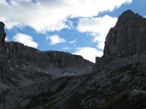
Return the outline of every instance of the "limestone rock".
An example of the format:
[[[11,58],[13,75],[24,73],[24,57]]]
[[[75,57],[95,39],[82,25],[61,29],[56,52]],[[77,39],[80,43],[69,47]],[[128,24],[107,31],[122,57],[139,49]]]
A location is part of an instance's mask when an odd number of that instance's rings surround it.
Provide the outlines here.
[[[23,44],[16,42],[7,42],[5,45],[4,49],[0,54],[0,82],[1,82],[11,87],[21,87],[29,85],[34,83],[43,82],[43,81],[62,77],[67,76],[76,76],[88,74],[90,73],[94,64],[84,59],[83,58],[83,57],[77,55],[73,55],[69,53],[54,51],[40,51],[36,49],[25,46]]]
[[[145,53],[146,51],[146,19],[137,14],[133,13],[131,10],[127,10],[120,16],[115,26],[116,27],[111,28],[106,38],[104,52],[104,56],[113,56],[120,57],[131,56],[137,54]]]

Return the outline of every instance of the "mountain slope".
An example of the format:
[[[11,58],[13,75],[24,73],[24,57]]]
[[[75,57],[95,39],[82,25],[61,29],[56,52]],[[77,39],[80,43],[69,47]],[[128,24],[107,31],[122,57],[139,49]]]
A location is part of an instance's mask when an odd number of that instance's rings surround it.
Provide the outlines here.
[[[4,25],[1,21],[0,24],[0,80],[1,84],[2,84],[7,87],[23,87],[32,84],[42,82],[46,80],[50,80],[61,77],[68,76],[72,76],[85,75],[91,72],[92,68],[94,64],[84,59],[80,56],[76,55],[73,55],[69,53],[64,52],[52,51],[40,51],[36,49],[25,46],[23,44],[16,42],[5,42],[5,38],[6,34],[4,31]]]
[[[103,57],[99,58],[99,57],[96,58],[96,62],[91,73],[85,75],[71,76],[65,76],[54,79],[50,79],[22,87],[9,89],[5,84],[1,85],[6,90],[2,90],[0,96],[0,108],[5,109],[145,109],[146,107],[146,56],[145,52],[146,48],[145,43],[146,35],[145,30],[146,26],[145,25],[146,19],[141,17],[140,15],[136,14],[129,10],[127,10],[120,16],[117,23],[116,23],[115,27],[110,30],[106,38],[106,40]],[[59,67],[57,60],[55,59],[59,56],[55,54],[54,57],[57,57],[51,60],[53,65],[54,66],[58,66],[57,68],[62,69],[67,65],[62,61]],[[52,57],[51,53],[48,57]],[[6,68],[9,68],[8,64]],[[4,67],[5,63],[2,64]],[[35,60],[34,64],[37,62]],[[138,41],[142,41],[141,43]],[[47,54],[45,51],[45,55]]]

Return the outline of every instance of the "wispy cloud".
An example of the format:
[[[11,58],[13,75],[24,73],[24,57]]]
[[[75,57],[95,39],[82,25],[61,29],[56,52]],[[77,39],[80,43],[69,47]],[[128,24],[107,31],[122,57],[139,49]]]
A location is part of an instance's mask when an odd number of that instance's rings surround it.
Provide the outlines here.
[[[70,44],[74,44],[78,41],[74,39],[74,40],[69,41]]]
[[[52,45],[56,45],[57,44],[66,42],[67,41],[63,38],[62,38],[56,34],[51,36],[46,37],[46,40],[50,40],[50,44]]]
[[[32,37],[28,35],[21,33],[17,33],[17,34],[13,36],[13,40],[17,42],[23,43],[25,45],[36,48],[38,47],[38,43],[34,41]]]
[[[70,47],[66,46],[62,49],[65,51],[70,50],[68,49],[72,49]]]
[[[48,31],[58,31],[64,28],[70,28],[71,25],[72,27],[72,23],[67,21],[69,18],[84,17],[91,17],[95,16],[99,14],[99,12],[110,11],[114,10],[114,9],[119,7],[123,4],[127,4],[132,2],[132,0],[114,0],[110,1],[104,0],[35,0],[35,3],[34,0],[1,0],[0,3],[0,11],[1,15],[0,20],[4,22],[5,22],[6,26],[7,29],[11,29],[16,26],[17,27],[24,26],[28,26],[34,29],[38,32],[44,33]]]
[[[98,55],[99,57],[103,55],[103,52],[102,51],[98,51],[96,48],[88,47],[78,47],[76,52],[73,54],[81,55],[83,58],[95,63],[95,59]]]
[[[105,38],[110,28],[114,26],[117,20],[117,18],[115,17],[111,17],[107,15],[106,15],[102,17],[100,17],[86,18],[82,18],[80,19],[77,27],[78,31],[83,32],[87,32],[91,34],[91,35],[95,37],[94,38],[93,42],[97,42],[98,45],[97,46],[98,48],[103,50],[104,46],[104,44]]]

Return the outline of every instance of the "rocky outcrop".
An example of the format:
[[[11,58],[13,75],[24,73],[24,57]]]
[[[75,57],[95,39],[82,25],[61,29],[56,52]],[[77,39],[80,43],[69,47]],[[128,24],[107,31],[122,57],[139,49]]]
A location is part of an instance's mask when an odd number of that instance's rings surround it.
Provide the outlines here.
[[[5,41],[5,37],[4,26],[5,26],[3,22],[0,22],[0,36],[1,34],[0,39],[0,45],[2,45],[3,46]]]
[[[106,38],[104,51],[104,55],[105,57],[110,55],[112,56],[119,57],[123,57],[130,56],[143,53],[146,53],[146,19],[137,14],[133,13],[131,10],[127,10],[120,16],[115,26],[116,27],[111,28]]]
[[[1,51],[4,45],[5,41],[5,39],[6,35],[4,31],[4,26],[5,26],[3,22],[0,22],[0,49]]]

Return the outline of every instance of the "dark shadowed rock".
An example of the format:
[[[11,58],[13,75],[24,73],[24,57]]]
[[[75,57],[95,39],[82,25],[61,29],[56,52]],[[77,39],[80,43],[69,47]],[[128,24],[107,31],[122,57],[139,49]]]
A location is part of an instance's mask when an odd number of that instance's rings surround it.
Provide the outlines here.
[[[22,44],[15,42],[7,42],[4,47],[4,49],[0,54],[0,62],[1,60],[0,67],[0,74],[1,72],[0,79],[1,77],[0,82],[1,82],[11,87],[19,87],[26,86],[31,84],[45,81],[45,80],[57,78],[65,76],[74,76],[85,75],[91,72],[92,68],[94,64],[88,61],[83,59],[82,57],[77,55],[73,55],[69,53],[53,51],[47,51],[43,52],[36,49],[25,46]]]
[[[111,55],[111,56],[120,57],[131,56],[137,54],[145,53],[146,51],[146,19],[137,14],[133,13],[131,10],[127,10],[120,16],[115,26],[116,27],[111,28],[106,38],[104,51],[104,55],[105,57]]]
[[[3,22],[0,22],[0,49],[1,51],[4,45],[5,41],[5,39],[6,35],[4,29],[5,26]]]

